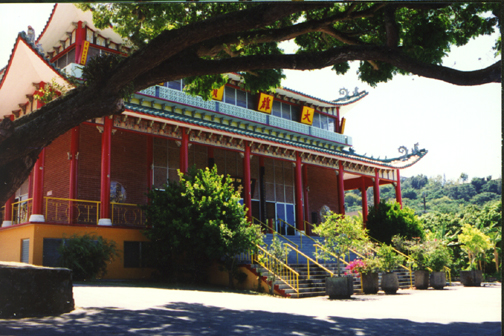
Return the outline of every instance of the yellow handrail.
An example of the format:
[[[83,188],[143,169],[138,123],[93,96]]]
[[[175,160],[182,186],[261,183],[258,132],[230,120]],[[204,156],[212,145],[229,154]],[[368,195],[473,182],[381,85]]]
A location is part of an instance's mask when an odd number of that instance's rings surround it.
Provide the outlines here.
[[[273,274],[280,280],[296,292],[299,298],[299,273],[274,256],[262,247],[257,244],[257,247],[262,253],[268,257],[266,263],[256,254],[253,255],[253,260],[259,264]],[[275,264],[273,264],[272,260],[275,260]],[[274,286],[274,282],[270,285]]]
[[[314,244],[314,245],[316,249],[316,255],[317,253],[318,248],[319,248],[323,250],[327,253],[331,255],[333,258],[338,259],[346,265],[350,264],[343,258],[344,259],[339,258],[333,253],[318,243]],[[318,261],[318,258],[317,259]]]
[[[309,261],[311,261],[319,267],[321,268],[330,274],[331,274],[331,277],[334,276],[334,273],[328,269],[327,268],[311,258],[301,251],[300,251],[296,249],[292,246],[286,243],[285,245],[292,249],[295,249],[297,253],[301,254],[303,256],[307,259],[307,270],[308,274],[307,278],[309,281],[310,277],[309,266]]]
[[[295,227],[287,222],[279,218],[276,219],[279,220],[279,221],[284,223],[291,227],[296,231],[294,232],[302,232],[300,231]],[[300,233],[300,245],[302,249],[302,236]]]
[[[292,227],[297,231],[298,231],[301,236],[303,236],[303,235],[307,238],[311,239],[314,243],[318,243],[318,241],[314,239],[310,236],[308,235],[304,232],[299,230],[293,226],[286,222],[281,219],[278,220],[285,222],[288,225]]]
[[[272,229],[273,231],[273,235],[277,234],[289,242],[294,245],[298,248],[299,246],[297,244],[293,242],[289,239],[276,231],[277,230]],[[254,220],[256,221],[261,225],[267,228],[268,230],[271,229],[268,225],[262,222],[258,219],[254,217],[252,217],[254,222]]]

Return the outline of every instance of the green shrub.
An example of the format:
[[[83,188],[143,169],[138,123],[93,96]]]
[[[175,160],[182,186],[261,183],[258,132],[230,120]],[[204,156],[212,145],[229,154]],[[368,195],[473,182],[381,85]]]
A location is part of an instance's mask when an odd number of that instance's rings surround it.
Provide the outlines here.
[[[107,264],[119,256],[115,241],[105,239],[100,236],[90,235],[86,233],[82,236],[74,235],[67,239],[64,239],[59,249],[60,257],[60,264],[64,267],[71,269],[73,272],[72,276],[74,280],[80,281],[93,279],[104,276],[106,273]]]
[[[217,173],[217,166],[211,169],[196,170],[193,166],[186,175],[179,173],[180,182],[169,181],[160,189],[153,189],[148,193],[149,204],[142,207],[147,218],[147,228],[144,233],[150,240],[154,263],[163,278],[177,281],[206,282],[207,270],[212,261],[220,260],[229,272],[230,287],[234,284],[232,277],[237,264],[234,256],[255,248],[256,244],[262,242],[262,234],[258,225],[250,224],[247,220],[244,206],[239,203],[241,193],[233,187],[233,182],[229,176],[225,177]]]
[[[397,268],[404,262],[404,258],[402,255],[398,254],[394,251],[393,247],[382,243],[377,249],[376,255],[380,259],[381,263],[381,269],[385,272],[392,272]]]
[[[407,239],[411,239],[415,237],[424,238],[424,232],[421,222],[412,209],[405,207],[401,210],[399,203],[388,203],[382,200],[376,208],[373,205],[370,209],[366,226],[369,231],[369,235],[379,241],[390,245],[392,242],[392,237],[395,235],[399,235]]]

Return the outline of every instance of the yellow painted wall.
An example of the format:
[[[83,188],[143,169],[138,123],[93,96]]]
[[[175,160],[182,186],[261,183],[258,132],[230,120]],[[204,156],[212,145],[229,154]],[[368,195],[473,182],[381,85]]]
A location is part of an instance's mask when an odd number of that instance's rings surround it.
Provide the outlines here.
[[[32,253],[34,246],[34,238],[33,225],[25,225],[18,227],[8,227],[0,229],[0,260],[3,261],[21,262],[21,253],[22,239],[30,239],[30,244],[29,248],[30,254],[29,262],[33,264],[33,257]]]
[[[124,245],[124,241],[149,241],[141,232],[143,229],[121,228],[116,227],[96,226],[57,225],[51,224],[29,224],[25,225],[0,229],[0,261],[20,261],[21,255],[21,239],[30,238],[30,263],[36,265],[42,265],[43,251],[43,238],[60,238],[69,237],[75,234],[80,234],[87,233],[96,235],[116,242],[120,257],[115,259],[108,267],[105,279],[134,279],[149,278],[153,270],[152,269],[132,268],[124,268],[123,249]]]

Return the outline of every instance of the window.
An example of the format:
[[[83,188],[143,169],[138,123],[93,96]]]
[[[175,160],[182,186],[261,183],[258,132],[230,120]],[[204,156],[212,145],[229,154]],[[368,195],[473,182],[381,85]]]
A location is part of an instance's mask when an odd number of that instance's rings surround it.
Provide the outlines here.
[[[280,117],[282,116],[282,111],[281,102],[274,100],[273,103],[272,110],[271,114],[275,116]]]
[[[237,99],[236,105],[238,106],[247,108],[247,92],[240,90],[236,90],[236,101]]]
[[[227,86],[225,87],[224,96],[224,102],[229,104],[236,105],[235,89]]]
[[[21,262],[25,263],[29,263],[29,246],[30,240],[28,239],[22,239],[21,242]]]
[[[153,264],[150,261],[149,254],[150,242],[144,242],[124,241],[124,268],[138,268],[149,267]]]
[[[48,267],[60,267],[61,265],[59,262],[60,254],[58,250],[62,243],[64,239],[56,238],[43,238],[43,260],[42,265]]]
[[[63,55],[55,61],[56,66],[61,69],[62,68],[71,63],[75,63],[75,48],[73,48],[67,53]]]
[[[183,87],[183,82],[181,78],[180,80],[176,80],[167,82],[166,85],[169,88],[181,91]]]

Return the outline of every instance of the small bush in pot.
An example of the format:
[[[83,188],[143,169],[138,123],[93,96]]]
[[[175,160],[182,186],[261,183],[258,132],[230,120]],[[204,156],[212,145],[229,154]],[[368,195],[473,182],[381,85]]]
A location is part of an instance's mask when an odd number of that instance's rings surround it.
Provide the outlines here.
[[[427,258],[428,252],[425,242],[422,242],[420,238],[415,238],[411,240],[406,240],[403,242],[404,250],[408,253],[409,257],[407,261],[410,267],[414,270],[415,286],[416,289],[427,289],[429,286],[429,272],[426,265]]]
[[[460,272],[461,283],[465,286],[480,286],[482,279],[482,273],[481,269],[477,269],[478,261],[479,260],[485,257],[486,251],[492,248],[490,238],[478,229],[468,224],[464,224],[462,231],[458,236],[458,240],[461,245],[462,250],[467,253],[469,259],[468,262],[468,266],[466,270]]]
[[[399,288],[399,284],[397,276],[393,271],[397,268],[403,263],[404,259],[402,255],[397,254],[391,246],[382,243],[377,250],[377,256],[381,261],[381,269],[385,272],[382,276],[381,288],[385,291],[386,294],[395,294]]]
[[[445,267],[449,267],[451,265],[452,259],[450,251],[447,245],[443,241],[434,239],[436,240],[431,240],[425,243],[427,252],[426,256],[425,265],[432,270],[430,277],[430,286],[436,289],[443,289],[446,283]]]
[[[353,277],[349,276],[341,277],[341,259],[345,258],[351,248],[357,248],[362,245],[366,238],[366,232],[361,223],[356,219],[350,216],[344,217],[342,215],[329,212],[325,217],[325,221],[313,229],[313,232],[324,238],[323,249],[318,252],[318,257],[325,260],[336,259],[337,263],[337,278],[333,277],[326,278],[326,291],[330,298],[349,298],[353,292]]]

